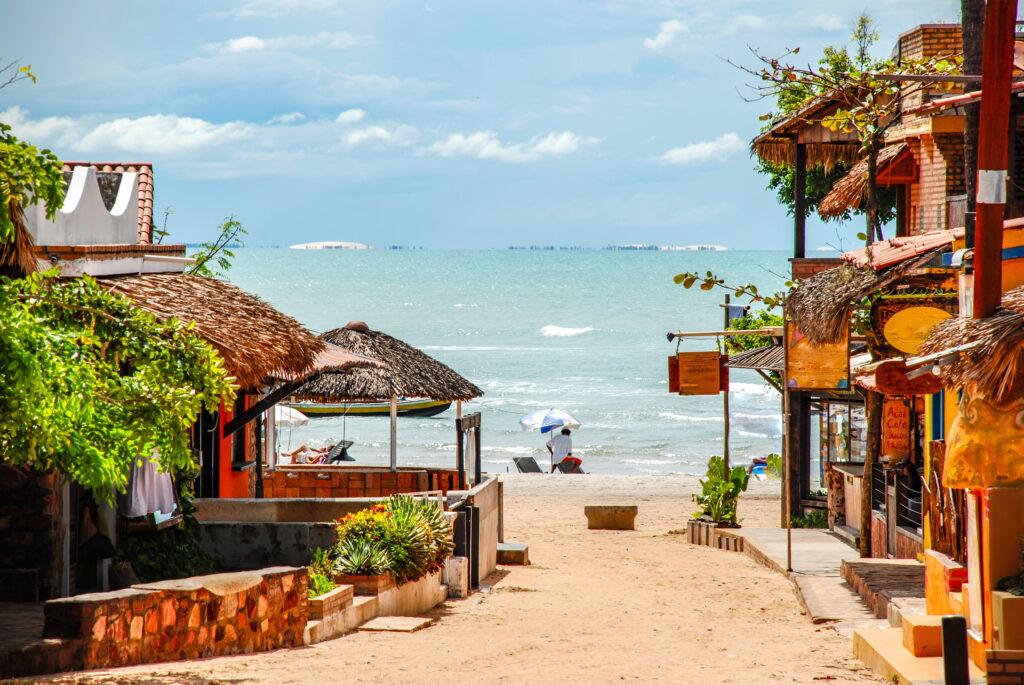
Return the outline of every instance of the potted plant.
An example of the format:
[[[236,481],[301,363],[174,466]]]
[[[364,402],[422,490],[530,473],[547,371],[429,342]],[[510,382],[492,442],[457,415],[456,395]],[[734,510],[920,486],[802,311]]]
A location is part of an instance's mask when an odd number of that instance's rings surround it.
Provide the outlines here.
[[[740,493],[746,491],[749,480],[749,475],[744,467],[736,466],[727,472],[724,460],[718,456],[714,456],[709,461],[706,479],[700,479],[702,492],[691,497],[702,508],[693,516],[712,522],[718,527],[739,527],[737,515],[737,507]]]

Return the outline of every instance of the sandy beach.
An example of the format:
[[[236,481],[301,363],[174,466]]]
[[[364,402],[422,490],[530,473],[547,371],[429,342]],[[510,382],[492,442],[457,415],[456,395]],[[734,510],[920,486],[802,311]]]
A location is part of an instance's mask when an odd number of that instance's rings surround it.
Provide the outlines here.
[[[72,683],[253,683],[309,685],[333,682],[360,683],[427,683],[473,681],[485,683],[657,682],[672,683],[884,683],[851,657],[851,640],[826,626],[816,626],[803,614],[790,581],[743,555],[689,545],[680,533],[695,507],[689,495],[699,487],[694,476],[634,476],[502,474],[505,490],[505,540],[529,544],[532,566],[504,566],[484,582],[491,588],[463,600],[450,600],[433,611],[434,625],[415,633],[355,633],[311,647],[260,654],[135,667],[113,671],[53,676],[31,682]],[[738,509],[744,526],[770,527],[779,525],[778,481],[752,482]],[[588,531],[583,513],[584,504],[638,504],[636,531]]]

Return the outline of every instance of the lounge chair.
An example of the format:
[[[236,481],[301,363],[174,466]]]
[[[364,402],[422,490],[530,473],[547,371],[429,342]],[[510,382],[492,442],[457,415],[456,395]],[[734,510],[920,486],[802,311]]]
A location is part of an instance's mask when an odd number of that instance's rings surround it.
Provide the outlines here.
[[[571,461],[563,461],[556,464],[556,468],[562,473],[571,474],[575,473],[582,474],[586,473],[580,467],[578,463]]]
[[[356,461],[356,459],[347,453],[347,449],[355,443],[352,441],[343,440],[338,442],[328,453],[326,457],[326,463],[335,463],[343,461]]]
[[[533,457],[514,457],[513,460],[520,473],[544,473]]]

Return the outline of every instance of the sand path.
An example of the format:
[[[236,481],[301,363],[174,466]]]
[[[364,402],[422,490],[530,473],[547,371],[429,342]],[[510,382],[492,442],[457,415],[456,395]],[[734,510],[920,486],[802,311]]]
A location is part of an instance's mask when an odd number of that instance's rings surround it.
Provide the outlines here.
[[[201,683],[210,681],[273,684],[478,682],[489,683],[663,682],[668,683],[882,683],[851,657],[851,640],[826,627],[814,626],[802,613],[790,581],[740,554],[689,545],[678,532],[694,509],[688,494],[697,486],[691,477],[555,476],[505,476],[506,540],[528,543],[532,566],[502,568],[486,582],[494,588],[465,600],[453,600],[434,611],[435,625],[415,633],[356,633],[311,647],[261,654],[139,667],[99,674],[54,677],[51,682]],[[636,531],[587,531],[584,504],[637,503],[640,508]],[[778,484],[757,484],[741,504],[740,514],[747,526],[779,525]]]

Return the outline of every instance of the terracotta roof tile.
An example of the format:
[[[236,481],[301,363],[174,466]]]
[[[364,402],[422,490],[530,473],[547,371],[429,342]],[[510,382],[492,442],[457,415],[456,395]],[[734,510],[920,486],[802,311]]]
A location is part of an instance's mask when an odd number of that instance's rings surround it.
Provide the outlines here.
[[[843,253],[842,260],[858,268],[869,266],[876,272],[947,244],[952,244],[954,238],[964,238],[964,229],[938,231],[911,236],[894,238],[872,244],[870,260],[866,248]]]

